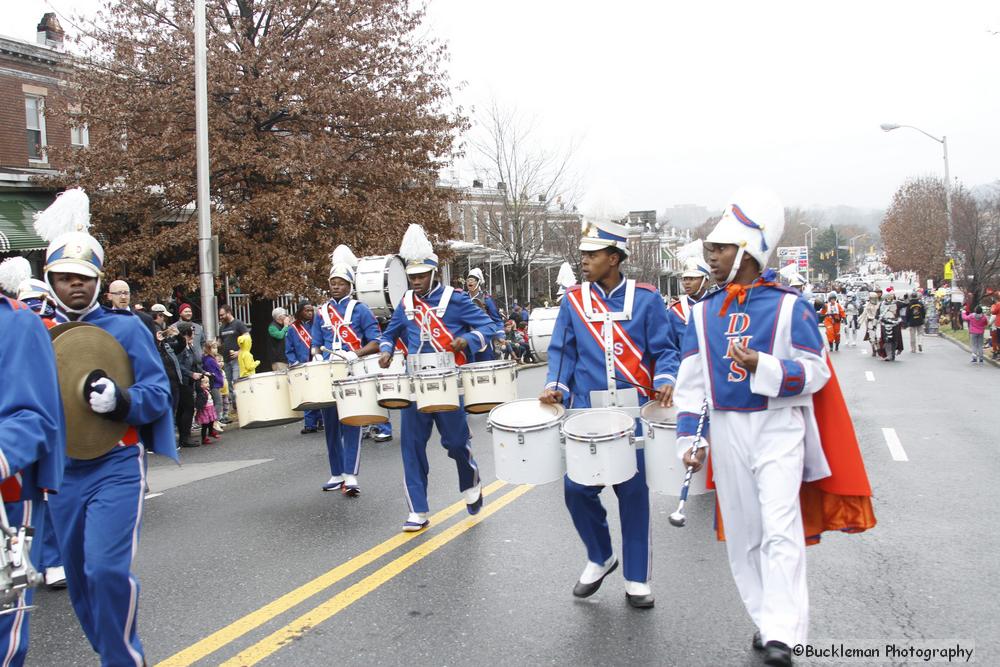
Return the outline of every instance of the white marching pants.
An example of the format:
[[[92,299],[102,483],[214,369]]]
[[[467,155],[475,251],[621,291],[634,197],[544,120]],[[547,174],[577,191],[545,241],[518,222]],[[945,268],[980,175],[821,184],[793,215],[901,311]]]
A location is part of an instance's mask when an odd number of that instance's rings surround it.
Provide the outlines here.
[[[805,424],[801,408],[781,408],[747,413],[713,410],[711,416],[711,458],[731,569],[739,592],[749,614],[760,631],[764,642],[779,641],[791,646],[806,642],[808,629],[808,600],[805,542],[799,499],[803,470]]]

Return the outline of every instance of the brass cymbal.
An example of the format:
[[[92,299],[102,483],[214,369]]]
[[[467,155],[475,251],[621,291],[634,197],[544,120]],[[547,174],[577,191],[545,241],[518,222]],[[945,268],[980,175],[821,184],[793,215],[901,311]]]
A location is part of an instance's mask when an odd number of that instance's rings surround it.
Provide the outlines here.
[[[93,412],[84,397],[84,381],[93,370],[101,369],[122,389],[128,388],[135,382],[132,367],[127,354],[118,341],[111,334],[96,326],[87,323],[73,322],[59,325],[51,330],[67,431],[67,455],[73,458],[88,460],[101,456],[117,445],[129,427],[128,423],[115,421]]]

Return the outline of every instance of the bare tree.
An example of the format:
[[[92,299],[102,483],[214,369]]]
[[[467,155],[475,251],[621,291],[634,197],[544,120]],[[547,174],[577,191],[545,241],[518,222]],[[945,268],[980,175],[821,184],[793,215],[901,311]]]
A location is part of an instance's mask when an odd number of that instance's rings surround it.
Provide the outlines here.
[[[961,260],[960,267],[965,290],[973,295],[973,303],[978,303],[986,286],[995,286],[1000,273],[1000,197],[995,197],[980,205],[966,188],[960,185],[952,192],[952,217],[955,245]]]
[[[555,244],[562,245],[571,238],[571,233],[549,224],[549,213],[559,199],[570,204],[574,201],[576,185],[570,169],[575,146],[571,143],[562,151],[548,150],[539,143],[532,123],[519,115],[516,110],[502,107],[494,100],[478,120],[479,132],[471,141],[477,176],[486,182],[497,186],[497,195],[485,207],[485,219],[480,221],[480,231],[485,245],[500,252],[509,264],[515,297],[526,298],[529,272],[538,259],[545,254],[547,233],[559,234]]]

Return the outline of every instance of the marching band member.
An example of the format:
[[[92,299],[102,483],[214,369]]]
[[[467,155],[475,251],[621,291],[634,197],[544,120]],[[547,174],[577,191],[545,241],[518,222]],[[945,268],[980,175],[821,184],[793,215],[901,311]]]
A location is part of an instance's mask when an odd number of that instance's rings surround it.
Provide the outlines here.
[[[609,395],[623,389],[638,387],[640,405],[654,398],[669,407],[679,361],[666,311],[655,287],[624,279],[620,264],[628,257],[627,230],[621,225],[603,222],[587,224],[580,246],[585,283],[568,288],[561,303],[549,348],[547,384],[539,399],[544,403],[563,403],[572,408],[591,408],[591,392],[607,390]],[[626,601],[635,608],[651,608],[655,602],[649,583],[651,573],[649,496],[642,450],[637,453],[638,472],[633,478],[613,487],[618,498],[621,522]],[[599,498],[604,486],[584,486],[565,477],[564,498],[574,525],[586,548],[588,561],[572,593],[578,597],[588,597],[597,591],[606,576],[617,568],[604,508]]]
[[[469,354],[479,354],[486,350],[499,328],[467,295],[437,281],[438,259],[421,226],[410,224],[401,244],[400,254],[406,262],[406,269],[411,288],[404,295],[380,339],[381,366],[386,369],[391,362],[393,349],[399,339],[403,339],[409,352],[408,365],[411,370],[430,368],[446,353],[454,354],[454,364],[464,365]],[[442,444],[456,464],[460,489],[470,514],[478,514],[483,502],[479,471],[471,450],[471,437],[464,409],[429,414],[419,412],[414,404],[402,410],[401,452],[404,470],[404,486],[409,514],[403,525],[404,532],[416,532],[429,526],[427,497],[428,467],[426,449],[433,425],[437,425]]]
[[[313,359],[329,359],[332,355],[349,361],[378,352],[379,330],[377,321],[368,306],[351,298],[355,278],[353,273],[358,260],[347,246],[340,245],[333,252],[329,280],[331,299],[318,307],[318,313],[313,319],[311,334]],[[322,487],[323,491],[341,490],[348,497],[356,497],[361,493],[357,478],[360,468],[360,449],[363,428],[340,423],[336,404],[322,410],[331,477]]]
[[[686,463],[699,469],[707,454],[704,448],[690,454],[702,409],[706,409],[704,435],[711,424],[711,471],[721,514],[717,533],[725,539],[732,573],[746,609],[758,630],[753,639],[753,648],[764,651],[767,665],[791,665],[791,647],[806,640],[808,624],[805,548],[807,541],[815,542],[823,530],[861,531],[874,525],[868,482],[847,409],[828,360],[812,304],[760,274],[784,229],[784,208],[771,192],[747,189],[737,193],[705,243],[712,275],[723,288],[694,305],[685,338],[675,400],[678,406],[677,443]]]
[[[556,303],[560,303],[568,289],[577,283],[572,266],[567,262],[563,262],[557,275],[556,283],[559,287],[557,294]]]
[[[707,293],[711,284],[709,267],[704,259],[703,242],[699,239],[678,250],[678,256],[685,255],[683,259],[685,268],[681,275],[681,285],[685,293],[677,302],[668,308],[668,314],[671,320],[675,347],[680,350],[692,306]]]
[[[315,308],[307,301],[301,301],[297,305],[293,315],[294,319],[285,337],[285,355],[290,367],[312,361],[312,335],[311,330],[314,320]],[[319,428],[321,421],[321,414],[319,409],[304,410],[304,426],[300,433],[305,434],[315,433]]]
[[[10,527],[35,527],[35,542],[44,545],[46,527],[52,523],[43,521],[46,493],[59,491],[65,462],[64,426],[54,352],[45,327],[27,305],[0,295],[0,367],[7,371],[4,390],[0,396],[0,489]],[[29,621],[27,613],[33,600],[33,588],[26,588],[8,612],[0,615],[0,653],[3,665],[23,666],[29,643]],[[13,292],[16,287],[4,281],[4,290]],[[30,558],[40,551],[24,552]]]
[[[498,328],[502,332],[503,322],[493,297],[482,289],[484,278],[482,270],[478,267],[470,270],[466,278],[466,294],[484,311]],[[494,347],[490,344],[484,351],[472,355],[472,361],[489,361],[495,359]]]
[[[117,447],[92,460],[67,459],[63,488],[50,500],[53,521],[62,549],[71,602],[88,639],[104,665],[144,665],[144,651],[136,627],[139,582],[130,571],[136,552],[144,496],[147,447],[176,461],[177,453],[171,409],[170,386],[150,331],[131,312],[103,307],[97,304],[105,251],[85,230],[89,227],[89,202],[83,190],[74,189],[63,192],[49,208],[36,216],[35,228],[43,238],[52,239],[46,251],[45,279],[54,294],[57,321],[82,321],[99,327],[114,336],[127,353],[135,380],[130,387],[121,387],[97,370],[86,381],[85,390],[91,411],[106,418],[130,425]]]
[[[46,496],[46,502],[38,505],[39,520],[43,525],[42,530],[36,534],[36,541],[39,545],[37,564],[44,573],[44,583],[48,589],[66,589],[66,578],[61,555]],[[29,278],[21,282],[17,292],[18,300],[25,304],[40,317],[47,330],[55,325],[55,310],[52,304],[51,292],[47,284],[34,278]]]

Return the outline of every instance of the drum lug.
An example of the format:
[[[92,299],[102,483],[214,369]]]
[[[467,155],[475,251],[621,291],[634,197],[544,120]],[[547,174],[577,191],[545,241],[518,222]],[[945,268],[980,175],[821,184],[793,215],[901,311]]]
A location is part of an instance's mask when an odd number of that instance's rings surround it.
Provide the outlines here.
[[[524,445],[525,443],[524,435],[522,433],[518,433],[517,436],[519,446],[520,445]]]
[[[596,443],[592,440],[590,441],[589,442],[591,455],[596,455],[597,451],[596,447]]]
[[[491,433],[493,432],[493,428],[491,423],[489,422],[488,421],[485,428],[486,432]],[[519,440],[522,437],[519,433]]]

